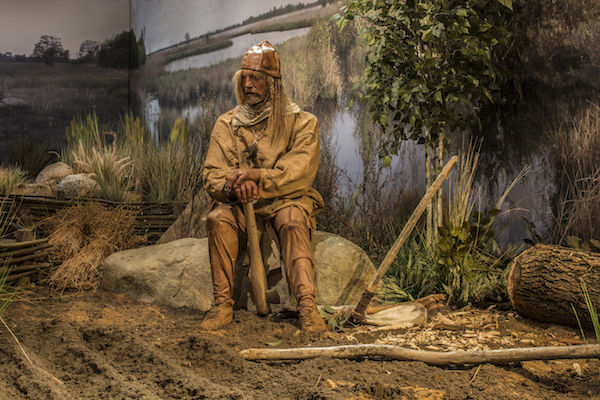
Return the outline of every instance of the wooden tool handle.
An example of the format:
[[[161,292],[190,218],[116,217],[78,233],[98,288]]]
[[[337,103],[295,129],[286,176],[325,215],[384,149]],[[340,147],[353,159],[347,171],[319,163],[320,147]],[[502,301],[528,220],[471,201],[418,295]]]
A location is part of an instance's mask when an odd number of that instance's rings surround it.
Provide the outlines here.
[[[356,321],[361,321],[364,317],[364,313],[381,281],[384,275],[391,265],[400,249],[413,230],[432,197],[442,185],[442,184],[449,175],[452,169],[456,164],[458,160],[458,156],[453,156],[446,164],[429,189],[425,194],[415,209],[395,242],[380,265],[376,276],[369,287],[363,293],[360,300],[352,313],[351,318]]]
[[[248,241],[248,248],[250,259],[249,278],[251,285],[252,298],[257,310],[258,315],[265,316],[271,312],[270,307],[266,299],[266,292],[267,284],[266,275],[262,258],[253,203],[252,202],[243,203],[243,207],[246,220],[246,229]]]

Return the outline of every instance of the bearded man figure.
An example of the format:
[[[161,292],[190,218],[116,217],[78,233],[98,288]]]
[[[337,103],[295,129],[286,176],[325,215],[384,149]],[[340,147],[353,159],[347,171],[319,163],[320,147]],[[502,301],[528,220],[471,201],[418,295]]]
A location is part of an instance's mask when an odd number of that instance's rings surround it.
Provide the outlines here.
[[[314,272],[315,265],[310,245],[311,230],[316,228],[315,215],[325,206],[321,195],[311,186],[316,176],[319,160],[319,140],[318,121],[314,115],[302,111],[288,99],[282,85],[279,59],[276,50],[267,42],[262,42],[245,53],[239,70],[233,78],[237,103],[236,107],[219,117],[213,129],[203,174],[204,186],[212,198],[218,201],[218,205],[208,214],[207,223],[209,250],[213,284],[214,304],[201,323],[201,328],[207,330],[220,329],[231,322],[233,315],[233,298],[234,272],[240,238],[245,235],[246,223],[241,203],[253,201],[256,215],[272,225],[278,237],[287,279],[298,304],[299,319],[302,329],[310,333],[324,332],[326,327],[315,306]]]

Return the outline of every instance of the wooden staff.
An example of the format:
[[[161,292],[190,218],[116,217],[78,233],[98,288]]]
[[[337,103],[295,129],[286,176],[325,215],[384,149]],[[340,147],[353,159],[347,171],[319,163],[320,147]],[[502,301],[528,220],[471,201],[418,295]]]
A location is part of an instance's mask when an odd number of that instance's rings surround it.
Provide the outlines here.
[[[596,344],[589,345],[555,346],[520,348],[489,350],[440,352],[435,351],[417,350],[382,344],[359,344],[328,347],[313,347],[282,349],[248,349],[240,351],[240,355],[247,360],[281,361],[286,360],[301,360],[319,357],[336,358],[349,358],[374,357],[408,361],[421,361],[431,365],[456,365],[489,363],[502,364],[519,361],[569,359],[600,358],[600,345]]]
[[[246,222],[246,229],[248,241],[248,248],[250,259],[249,278],[252,290],[252,298],[257,310],[258,315],[263,316],[270,314],[271,310],[266,298],[267,281],[258,236],[254,207],[252,202],[245,202],[243,206]]]
[[[395,242],[380,265],[376,276],[369,287],[364,291],[360,300],[351,315],[351,319],[356,322],[363,322],[366,309],[374,295],[376,290],[380,284],[383,277],[391,265],[400,249],[413,230],[421,216],[425,210],[430,200],[437,191],[448,176],[458,160],[458,156],[453,156],[443,168],[438,176],[415,209]]]

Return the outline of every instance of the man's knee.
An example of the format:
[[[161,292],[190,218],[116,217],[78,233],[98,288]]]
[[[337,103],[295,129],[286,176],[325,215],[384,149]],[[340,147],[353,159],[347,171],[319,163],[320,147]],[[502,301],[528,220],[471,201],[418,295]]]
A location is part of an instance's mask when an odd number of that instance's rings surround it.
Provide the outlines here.
[[[218,207],[213,210],[207,215],[207,220],[206,222],[208,231],[214,231],[225,226],[230,226],[232,217],[231,212],[223,207]]]
[[[278,213],[277,220],[278,229],[280,234],[292,231],[296,231],[300,230],[308,232],[308,228],[305,221],[303,213],[298,208],[294,207],[289,207],[284,209]]]

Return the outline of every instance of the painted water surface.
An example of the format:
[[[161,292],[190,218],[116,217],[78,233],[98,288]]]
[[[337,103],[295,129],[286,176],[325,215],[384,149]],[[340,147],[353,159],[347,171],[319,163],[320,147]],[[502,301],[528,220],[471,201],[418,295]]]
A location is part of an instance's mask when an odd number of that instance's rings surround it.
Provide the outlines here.
[[[233,45],[223,49],[212,52],[189,57],[173,61],[166,65],[165,69],[168,73],[193,68],[201,68],[210,66],[232,58],[241,58],[248,49],[261,41],[266,40],[274,44],[279,44],[293,38],[306,35],[311,27],[306,28],[302,28],[284,31],[278,31],[255,34],[250,33],[238,36],[232,39]]]

